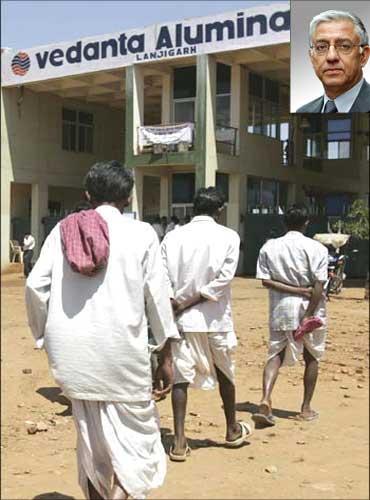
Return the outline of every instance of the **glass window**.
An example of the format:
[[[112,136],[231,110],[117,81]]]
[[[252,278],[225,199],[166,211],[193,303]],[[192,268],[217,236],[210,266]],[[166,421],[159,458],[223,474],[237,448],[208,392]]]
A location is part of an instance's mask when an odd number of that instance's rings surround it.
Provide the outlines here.
[[[230,95],[220,95],[216,96],[216,121],[217,125],[230,126],[230,103],[231,99]]]
[[[175,123],[184,123],[188,122],[195,123],[195,100],[191,99],[187,100],[180,100],[174,102],[174,119]]]
[[[186,66],[188,67],[174,68],[174,99],[193,98],[196,96],[196,66]]]
[[[223,194],[225,198],[225,202],[229,202],[229,174],[220,173],[216,173],[216,186]]]
[[[217,63],[216,75],[216,94],[230,94],[231,90],[231,67],[225,64]]]
[[[341,159],[350,158],[350,154],[351,126],[351,118],[345,119],[328,119],[327,124],[327,159]]]
[[[62,108],[62,149],[69,151],[77,151],[77,144],[78,146],[78,151],[81,152],[92,153],[93,147],[93,114],[86,112],[71,110],[66,108]]]
[[[261,190],[260,179],[253,177],[248,177],[247,190],[247,198],[248,212],[253,212],[253,210],[258,210],[260,205],[260,192]]]
[[[262,179],[261,199],[261,203],[263,208],[268,209],[269,213],[273,212],[277,204],[277,181]]]
[[[264,96],[263,95],[263,80],[262,76],[259,75],[254,73],[249,73],[249,94],[253,96],[260,97]]]
[[[172,203],[192,203],[195,193],[195,173],[181,173],[177,174],[172,174]]]

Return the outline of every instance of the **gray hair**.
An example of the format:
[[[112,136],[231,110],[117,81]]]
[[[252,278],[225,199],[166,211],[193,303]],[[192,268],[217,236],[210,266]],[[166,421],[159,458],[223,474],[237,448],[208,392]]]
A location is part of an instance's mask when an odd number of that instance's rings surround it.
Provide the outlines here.
[[[332,10],[328,10],[317,15],[312,19],[310,24],[309,31],[309,41],[311,46],[313,35],[319,23],[323,22],[340,20],[344,19],[349,20],[354,24],[355,31],[360,37],[360,45],[369,45],[369,38],[365,27],[363,23],[359,17],[349,12],[344,11]]]

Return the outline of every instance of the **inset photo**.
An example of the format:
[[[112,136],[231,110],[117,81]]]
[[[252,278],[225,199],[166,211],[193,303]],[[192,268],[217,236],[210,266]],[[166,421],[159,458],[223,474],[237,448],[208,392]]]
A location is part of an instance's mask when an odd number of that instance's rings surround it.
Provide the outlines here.
[[[369,43],[370,21],[370,10],[368,2],[360,1],[340,1],[324,0],[316,3],[311,0],[291,0],[291,67],[290,112],[295,113],[339,113],[370,112],[370,50]]]

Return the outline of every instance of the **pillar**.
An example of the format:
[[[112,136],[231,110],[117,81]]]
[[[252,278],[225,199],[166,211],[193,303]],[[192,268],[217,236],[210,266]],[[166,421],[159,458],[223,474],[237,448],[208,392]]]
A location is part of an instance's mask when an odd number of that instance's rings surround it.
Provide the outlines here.
[[[197,159],[195,168],[196,180],[196,189],[201,187],[214,186],[216,181],[217,159],[216,138],[215,131],[216,109],[216,61],[211,55],[205,54],[197,56],[197,84],[196,107],[196,137],[195,141],[196,155]]]
[[[10,224],[11,218],[11,182],[6,169],[2,172],[1,189],[1,271],[5,270],[8,266],[10,262],[9,255],[10,257],[10,245],[9,241],[11,236],[10,232],[11,230]]]
[[[240,134],[245,132],[244,130],[248,120],[248,91],[246,79],[246,70],[239,64],[233,64],[231,70],[231,92],[230,115],[230,126],[238,129],[236,141],[236,154],[240,155]]]
[[[34,258],[38,257],[40,249],[45,237],[44,231],[44,227],[41,221],[43,217],[48,216],[48,185],[43,182],[32,184],[31,203],[31,233],[34,237],[36,242],[34,252]]]
[[[165,125],[171,123],[171,109],[173,98],[173,75],[165,73],[162,77],[162,89],[161,112],[161,124]]]
[[[126,70],[126,87],[125,138],[125,161],[126,165],[130,165],[132,157],[138,154],[138,135],[137,128],[144,124],[144,79],[142,71],[140,67],[136,65],[131,65]]]
[[[168,175],[165,175],[161,174],[160,181],[160,216],[167,216],[168,218],[169,212],[169,179]]]
[[[135,167],[134,172],[134,186],[132,194],[131,209],[136,215],[136,219],[142,220],[143,206],[143,170],[139,167]]]

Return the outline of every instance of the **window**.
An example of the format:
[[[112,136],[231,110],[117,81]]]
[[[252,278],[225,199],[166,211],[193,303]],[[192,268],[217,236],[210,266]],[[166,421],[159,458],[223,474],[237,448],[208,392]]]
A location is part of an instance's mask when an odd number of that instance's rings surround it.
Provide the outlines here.
[[[287,208],[288,196],[288,184],[271,179],[264,179],[256,177],[249,177],[247,185],[247,198],[248,212],[256,214],[281,214]]]
[[[278,139],[280,134],[279,127],[279,115],[281,115],[281,111],[279,107],[279,82],[268,79],[253,73],[249,73],[249,121],[247,129],[249,133],[259,134]]]
[[[62,149],[69,151],[92,153],[93,151],[93,116],[91,113],[63,108],[62,111]]]
[[[225,198],[225,202],[226,204],[229,200],[229,174],[220,173],[216,173],[216,187],[221,191]]]
[[[196,86],[196,66],[188,66],[186,67],[175,68],[174,73],[174,123],[195,122],[195,108]]]
[[[192,203],[195,193],[195,173],[180,173],[178,174],[173,174],[172,179],[172,204],[181,204]]]
[[[223,126],[230,126],[230,117],[231,95],[231,67],[225,64],[217,63],[216,72],[216,124]]]
[[[351,140],[351,119],[350,118],[346,119],[328,119],[327,124],[327,159],[341,159],[350,158],[351,154],[350,150]]]
[[[305,149],[304,151],[307,158],[327,159],[331,160],[338,159],[347,159],[351,157],[351,118],[340,119],[335,119],[319,114],[305,117],[306,125],[304,133]]]

